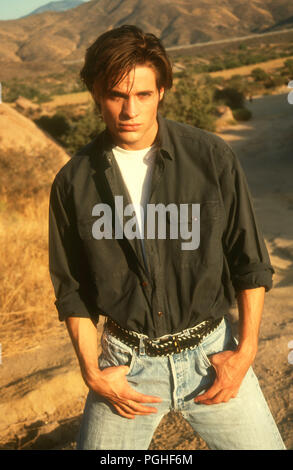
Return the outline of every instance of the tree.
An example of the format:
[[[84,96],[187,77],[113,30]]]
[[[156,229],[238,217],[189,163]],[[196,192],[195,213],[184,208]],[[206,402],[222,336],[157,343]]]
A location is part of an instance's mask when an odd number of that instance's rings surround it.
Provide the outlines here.
[[[169,92],[166,97],[164,103],[164,113],[165,117],[211,131],[215,130],[215,108],[212,96],[212,89],[204,86],[199,82],[195,85],[192,77],[185,76],[174,86],[174,90]]]
[[[262,68],[258,67],[251,71],[251,75],[254,79],[256,81],[260,81],[264,82],[264,81],[268,80],[269,76]]]
[[[220,91],[220,89],[215,90],[214,95],[215,102],[216,101],[221,101],[223,102],[232,109],[236,109],[243,108],[244,106],[245,98],[244,93],[236,89],[228,87],[221,89]]]
[[[285,61],[284,64],[285,65],[290,76],[293,77],[293,60],[291,59],[289,59]]]
[[[50,134],[54,138],[58,140],[59,139],[70,130],[70,124],[68,118],[64,114],[60,113],[56,113],[55,115],[51,116],[45,115],[34,121],[39,127]]]

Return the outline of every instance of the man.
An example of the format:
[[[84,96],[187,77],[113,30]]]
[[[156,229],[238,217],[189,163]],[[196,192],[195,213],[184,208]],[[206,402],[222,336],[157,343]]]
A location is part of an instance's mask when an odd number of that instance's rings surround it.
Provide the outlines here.
[[[210,132],[164,119],[158,112],[159,103],[172,84],[171,65],[159,40],[136,27],[126,25],[103,34],[88,49],[81,75],[102,114],[107,128],[69,161],[56,176],[51,189],[50,206],[50,269],[60,320],[65,320],[80,364],[82,375],[89,389],[78,442],[78,449],[147,449],[157,426],[164,415],[172,409],[180,412],[203,438],[211,449],[283,449],[284,445],[251,367],[257,351],[258,335],[265,292],[271,288],[273,271],[261,233],[256,221],[246,181],[239,163],[230,146]],[[239,340],[234,339],[227,317],[228,309],[236,295],[239,313]],[[101,340],[103,353],[98,357],[96,325],[100,314],[107,318]]]

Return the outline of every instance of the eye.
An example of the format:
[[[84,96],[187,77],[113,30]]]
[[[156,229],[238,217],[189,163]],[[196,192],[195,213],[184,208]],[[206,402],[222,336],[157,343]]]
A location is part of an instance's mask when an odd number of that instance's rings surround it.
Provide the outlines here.
[[[139,97],[143,98],[150,97],[152,94],[152,92],[148,91],[144,92],[139,93]]]
[[[108,95],[109,99],[116,101],[118,101],[124,98],[124,95],[120,94],[122,93],[116,92],[110,92]]]

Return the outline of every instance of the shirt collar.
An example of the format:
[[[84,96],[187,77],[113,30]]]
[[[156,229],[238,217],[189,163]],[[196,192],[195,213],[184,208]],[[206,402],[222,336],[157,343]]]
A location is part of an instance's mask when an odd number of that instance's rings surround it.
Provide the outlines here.
[[[174,158],[174,147],[170,138],[165,118],[163,118],[159,112],[157,116],[159,128],[157,137],[157,141],[159,148],[162,152],[163,155],[169,157],[172,161]]]

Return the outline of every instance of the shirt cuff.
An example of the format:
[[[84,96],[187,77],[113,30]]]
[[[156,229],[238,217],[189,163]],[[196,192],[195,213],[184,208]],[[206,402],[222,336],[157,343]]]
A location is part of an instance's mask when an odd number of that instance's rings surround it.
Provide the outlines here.
[[[238,291],[248,289],[252,289],[260,287],[265,287],[265,292],[267,292],[273,287],[273,282],[272,277],[275,271],[271,265],[263,263],[256,264],[251,264],[244,266],[239,267],[232,271],[231,278],[235,291]]]
[[[68,317],[94,318],[97,322],[100,316],[96,313],[92,312],[90,308],[81,298],[78,292],[73,292],[64,298],[55,301],[55,305],[57,309],[60,322],[63,321]]]

